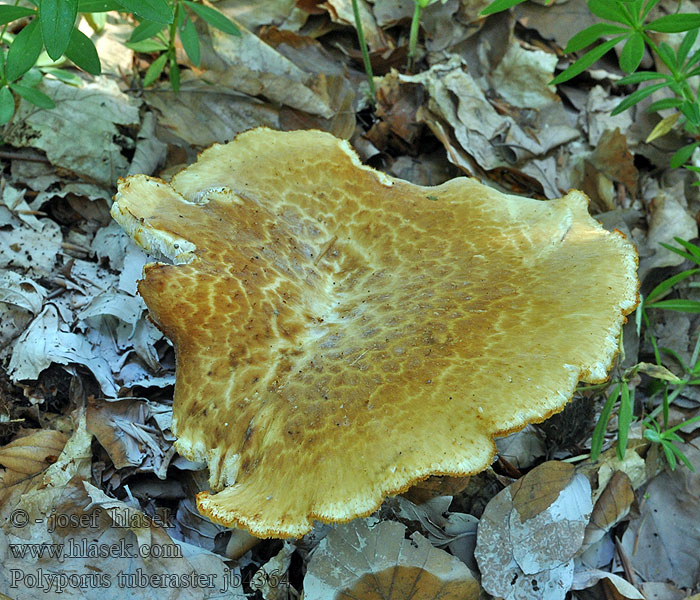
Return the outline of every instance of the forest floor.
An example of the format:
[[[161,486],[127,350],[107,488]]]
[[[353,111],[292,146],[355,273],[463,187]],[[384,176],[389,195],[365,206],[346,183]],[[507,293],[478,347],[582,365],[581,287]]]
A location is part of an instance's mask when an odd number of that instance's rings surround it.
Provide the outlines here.
[[[390,175],[427,187],[465,175],[505,192],[548,201],[580,188],[590,197],[589,212],[609,230],[618,229],[637,247],[642,296],[667,278],[695,265],[661,245],[697,240],[700,193],[695,172],[669,166],[670,156],[686,142],[676,130],[647,144],[646,139],[663,115],[644,110],[656,95],[613,117],[610,111],[636,87],[615,85],[622,76],[614,49],[576,78],[555,88],[547,83],[572,61],[562,50],[573,33],[596,22],[583,0],[569,0],[549,6],[529,2],[487,18],[479,17],[486,0],[447,0],[424,9],[415,67],[406,66],[413,1],[360,2],[377,90],[376,107],[371,103],[349,0],[222,0],[214,5],[237,23],[243,35],[234,37],[197,22],[202,62],[195,68],[180,47],[181,90],[173,92],[165,70],[160,79],[145,89],[141,80],[158,53],[137,52],[125,46],[135,23],[114,12],[96,33],[84,19],[80,28],[95,41],[102,63],[102,75],[92,78],[67,64],[59,65],[71,77],[45,77],[40,87],[58,106],[48,111],[23,101],[2,134],[0,197],[0,466],[0,598],[94,598],[98,587],[105,598],[356,598],[548,598],[677,600],[700,593],[700,421],[679,428],[677,445],[695,470],[680,463],[671,470],[661,445],[644,438],[644,417],[659,413],[664,395],[672,397],[667,428],[700,415],[700,389],[692,383],[698,356],[698,312],[648,309],[648,324],[630,315],[609,384],[581,386],[563,412],[498,441],[498,454],[492,466],[470,478],[433,478],[385,502],[375,515],[337,526],[320,523],[302,539],[256,539],[211,522],[197,511],[194,496],[208,487],[207,469],[176,454],[171,426],[175,365],[171,343],[152,323],[136,286],[148,257],[109,216],[118,178],[141,172],[168,180],[211,144],[227,142],[257,125],[280,130],[319,129],[349,141],[363,162]],[[618,413],[616,404],[603,436],[603,452],[596,462],[589,460],[594,429],[607,399],[621,384],[631,395],[632,414],[624,458],[618,450]],[[695,275],[666,291],[666,298],[700,300]],[[125,551],[130,544],[161,550],[145,557]],[[677,2],[662,0],[655,9],[661,15],[675,11]],[[476,540],[487,530],[501,542],[494,547]],[[521,523],[524,501],[516,489],[527,490],[529,517]],[[683,35],[658,34],[675,49]],[[643,68],[657,69],[652,55],[644,55]]]

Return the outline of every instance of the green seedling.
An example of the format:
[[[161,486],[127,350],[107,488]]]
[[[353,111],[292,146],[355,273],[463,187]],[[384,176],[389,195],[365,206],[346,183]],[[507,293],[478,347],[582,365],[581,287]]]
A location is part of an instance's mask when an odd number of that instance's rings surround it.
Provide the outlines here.
[[[211,25],[233,35],[241,35],[235,24],[218,11],[202,4],[186,0],[30,0],[32,7],[19,6],[17,0],[13,5],[0,5],[0,126],[8,123],[15,114],[16,95],[41,108],[50,109],[55,107],[53,100],[37,88],[43,76],[49,75],[70,84],[76,84],[76,77],[58,68],[67,59],[87,73],[98,76],[101,71],[100,59],[93,42],[76,27],[79,14],[90,15],[89,22],[96,30],[105,19],[97,16],[109,11],[132,13],[140,22],[132,35],[130,45],[139,51],[161,52],[146,73],[145,84],[150,85],[159,77],[168,62],[172,89],[179,89],[179,67],[176,62],[174,45],[177,34],[192,64],[198,65],[200,58],[199,39],[189,14],[194,14]],[[8,31],[9,24],[20,19],[27,22],[15,36]]]
[[[417,45],[418,35],[420,27],[420,20],[424,9],[429,6],[437,2],[439,0],[414,0],[414,10],[412,18],[409,39],[408,62],[408,70],[412,71],[414,67]],[[440,0],[443,4],[448,0]]]
[[[660,245],[698,266],[683,271],[662,281],[641,301],[636,314],[637,334],[644,325],[654,350],[655,364],[639,363],[631,368],[618,380],[614,383],[605,403],[592,437],[591,460],[597,460],[601,454],[606,430],[616,404],[619,399],[617,452],[620,459],[624,459],[629,429],[633,421],[634,389],[630,389],[628,382],[640,371],[653,378],[651,399],[659,393],[663,394],[662,403],[643,419],[645,438],[653,443],[660,444],[671,469],[675,469],[678,460],[692,469],[691,464],[675,443],[684,441],[675,431],[689,424],[700,421],[700,414],[673,427],[668,427],[670,406],[687,385],[700,385],[700,335],[696,341],[690,364],[686,364],[678,353],[671,349],[659,346],[652,329],[647,311],[651,309],[661,309],[695,313],[700,313],[700,302],[687,299],[662,299],[674,290],[676,285],[700,273],[700,247],[679,238],[674,238],[680,247],[662,244]],[[676,376],[662,365],[661,354],[669,355],[679,364],[683,372],[681,376]],[[662,425],[656,418],[662,413]],[[599,388],[591,385],[588,389]]]
[[[368,80],[370,100],[373,105],[376,104],[376,91],[370,57],[367,44],[365,38],[359,9],[358,0],[352,0],[353,14],[360,48],[363,58],[364,67]]]
[[[220,12],[208,6],[187,0],[178,0],[168,3],[174,18],[166,26],[159,20],[143,19],[133,32],[127,44],[131,49],[141,52],[156,52],[160,55],[152,62],[144,77],[143,86],[148,87],[158,80],[167,64],[170,83],[173,90],[178,92],[180,84],[180,69],[176,59],[176,50],[175,45],[178,37],[191,63],[198,67],[201,59],[201,49],[198,34],[191,18],[192,13],[212,26],[230,35],[240,36],[241,32],[233,22]]]
[[[623,44],[619,57],[620,69],[630,74],[618,81],[618,85],[634,85],[646,82],[656,82],[638,89],[623,100],[613,109],[612,114],[616,115],[634,106],[655,92],[667,88],[675,96],[654,101],[646,108],[649,113],[671,108],[677,111],[661,120],[647,138],[647,142],[667,134],[676,126],[680,127],[692,140],[675,152],[670,161],[671,168],[684,167],[700,175],[700,167],[686,164],[700,144],[700,104],[690,80],[700,75],[700,49],[692,53],[700,28],[700,13],[677,13],[649,20],[650,13],[660,0],[588,0],[587,5],[592,14],[605,21],[591,26],[575,34],[569,41],[564,51],[568,53],[579,52],[600,41],[550,82],[554,85],[565,82],[580,74],[619,44]],[[668,73],[653,71],[637,71],[647,46],[668,69]],[[686,33],[676,52],[665,42],[655,43],[649,32],[666,33]],[[495,0],[481,14],[490,14],[513,7],[525,0]]]

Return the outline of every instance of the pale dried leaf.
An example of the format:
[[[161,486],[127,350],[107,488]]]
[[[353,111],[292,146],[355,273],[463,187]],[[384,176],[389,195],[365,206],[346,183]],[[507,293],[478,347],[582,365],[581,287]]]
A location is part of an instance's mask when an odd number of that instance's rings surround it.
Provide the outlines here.
[[[128,169],[128,160],[123,151],[133,149],[133,140],[120,132],[117,126],[138,127],[139,120],[138,100],[121,92],[115,82],[104,77],[93,83],[77,88],[55,80],[44,79],[41,90],[54,100],[58,107],[48,110],[40,109],[25,101],[21,102],[15,117],[5,132],[5,141],[17,147],[33,147],[44,151],[53,165],[67,170],[86,180],[111,188],[118,177],[125,175]],[[74,139],[76,132],[80,132],[81,143],[67,144],[66,140]]]
[[[36,379],[41,371],[45,369],[53,362],[65,365],[72,363],[82,364],[92,371],[106,395],[117,396],[118,386],[114,380],[110,364],[103,353],[97,352],[96,348],[102,340],[95,338],[89,340],[86,336],[70,332],[53,304],[48,304],[15,343],[8,371],[13,381]]]
[[[447,600],[477,600],[480,588],[469,570],[462,562],[445,552],[435,548],[420,534],[414,533],[409,540],[404,538],[405,528],[402,524],[390,521],[378,522],[374,519],[357,519],[352,522],[334,527],[321,542],[310,560],[304,582],[304,600],[329,600],[345,598],[353,598],[359,600],[403,600],[412,596],[426,600],[438,599]]]
[[[594,569],[592,570],[586,570],[576,571],[572,588],[574,590],[580,590],[590,588],[600,581],[604,581],[605,585],[614,588],[614,600],[649,600],[636,587],[626,580],[619,576],[609,572]]]
[[[488,503],[479,525],[475,553],[482,575],[482,584],[489,593],[510,600],[528,599],[534,597],[550,600],[563,599],[572,582],[574,568],[573,557],[581,546],[585,528],[592,510],[590,487],[585,477],[574,474],[572,466],[551,460],[535,468],[524,477],[500,492]]]

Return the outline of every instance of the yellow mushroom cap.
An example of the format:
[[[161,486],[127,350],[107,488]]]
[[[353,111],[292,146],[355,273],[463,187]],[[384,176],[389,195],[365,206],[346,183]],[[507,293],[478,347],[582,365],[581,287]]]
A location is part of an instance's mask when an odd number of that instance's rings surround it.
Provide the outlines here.
[[[619,234],[606,232],[587,212],[587,197],[574,190],[559,200],[541,201],[502,194],[471,179],[459,178],[435,187],[420,187],[364,167],[346,142],[319,131],[279,132],[260,127],[241,134],[229,144],[212,146],[169,183],[138,174],[121,181],[111,214],[144,249],[166,255],[176,264],[148,264],[139,287],[154,320],[175,344],[177,364],[173,426],[178,451],[189,459],[208,462],[212,491],[198,494],[198,509],[218,523],[244,527],[258,537],[301,536],[310,530],[314,521],[344,521],[373,512],[385,498],[433,474],[460,476],[478,472],[489,464],[495,452],[493,438],[543,420],[564,407],[579,380],[603,382],[614,357],[621,325],[638,302],[635,249]]]

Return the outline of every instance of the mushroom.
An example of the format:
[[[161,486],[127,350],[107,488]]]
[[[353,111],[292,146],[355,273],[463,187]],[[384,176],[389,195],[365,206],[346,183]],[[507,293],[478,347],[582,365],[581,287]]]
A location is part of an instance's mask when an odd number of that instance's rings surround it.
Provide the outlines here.
[[[314,520],[340,523],[375,511],[387,495],[396,494],[431,475],[465,476],[485,469],[495,455],[494,437],[507,435],[563,409],[579,381],[604,382],[616,352],[621,326],[638,303],[637,255],[622,234],[606,232],[588,213],[586,195],[574,190],[559,200],[539,201],[501,193],[472,179],[458,178],[435,187],[420,187],[363,166],[348,143],[320,131],[281,132],[260,128],[239,134],[232,143],[211,146],[169,183],[139,174],[120,180],[111,215],[145,250],[171,258],[173,264],[149,263],[138,286],[152,317],[174,344],[177,362],[173,423],[177,450],[191,461],[207,461],[212,491],[197,494],[198,509],[218,524],[246,527],[255,537],[298,537],[310,531]]]

